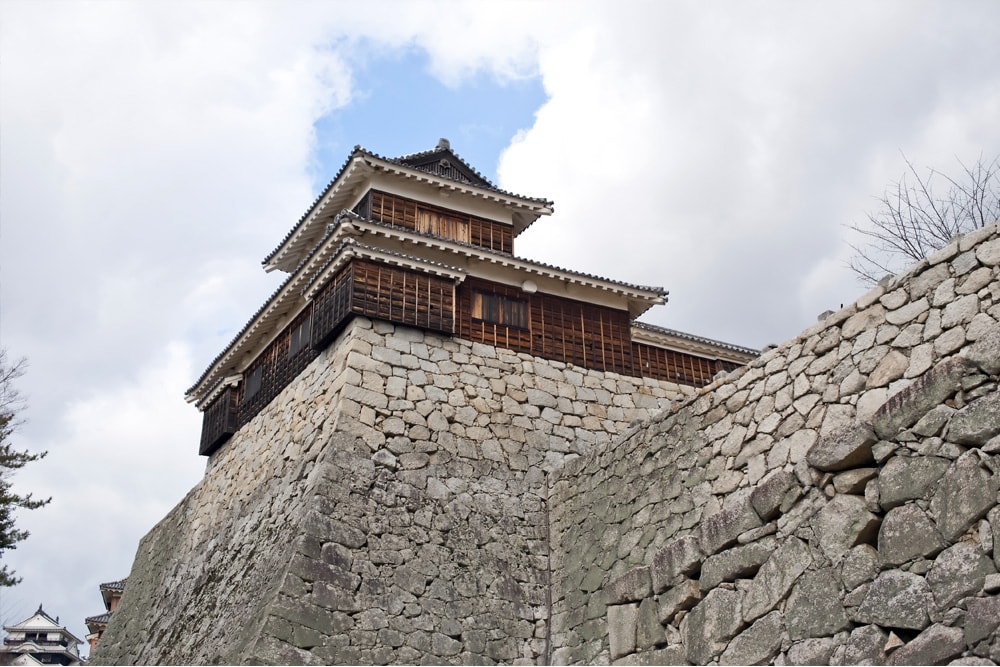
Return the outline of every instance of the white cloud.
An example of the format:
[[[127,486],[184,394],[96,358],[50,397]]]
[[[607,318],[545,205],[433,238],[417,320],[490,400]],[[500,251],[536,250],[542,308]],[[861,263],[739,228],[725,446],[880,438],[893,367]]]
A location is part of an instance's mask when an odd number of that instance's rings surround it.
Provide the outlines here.
[[[199,413],[181,401],[183,392],[271,292],[280,278],[260,272],[258,262],[287,232],[332,172],[316,162],[314,123],[366,88],[354,66],[388,51],[426,54],[431,72],[454,88],[483,73],[500,81],[539,75],[550,98],[501,158],[501,187],[556,200],[556,214],[519,238],[519,254],[575,269],[671,289],[671,303],[646,317],[656,323],[751,346],[783,340],[863,291],[843,266],[845,225],[858,220],[884,186],[903,172],[901,149],[919,166],[1000,154],[1000,47],[989,27],[1000,19],[995,3],[900,2],[772,3],[639,2],[173,3],[0,2],[0,124],[2,344],[32,362],[22,386],[31,401],[24,443],[51,451],[48,459],[19,479],[27,488],[50,489],[56,501],[27,520],[35,533],[16,553],[26,583],[16,590],[29,614],[40,600],[81,628],[82,616],[100,611],[96,583],[124,575],[138,539],[188,489],[204,462],[196,456]]]

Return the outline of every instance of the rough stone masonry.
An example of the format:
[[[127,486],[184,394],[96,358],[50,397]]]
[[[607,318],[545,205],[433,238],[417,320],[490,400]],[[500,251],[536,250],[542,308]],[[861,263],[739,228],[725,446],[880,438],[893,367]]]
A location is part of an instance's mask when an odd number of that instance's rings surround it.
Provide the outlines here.
[[[280,396],[211,458],[204,479],[140,543],[127,590],[94,656],[94,663],[239,663],[994,664],[1000,661],[1000,560],[998,492],[1000,485],[1000,235],[996,225],[967,235],[750,364],[696,394],[672,385],[590,371],[359,318]]]

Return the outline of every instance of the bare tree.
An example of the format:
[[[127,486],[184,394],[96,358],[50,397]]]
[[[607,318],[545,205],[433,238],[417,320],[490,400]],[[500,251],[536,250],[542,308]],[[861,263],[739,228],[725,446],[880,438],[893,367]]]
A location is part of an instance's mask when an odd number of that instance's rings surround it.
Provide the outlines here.
[[[982,157],[971,167],[959,162],[963,171],[955,178],[929,167],[923,176],[904,155],[908,170],[899,180],[888,187],[878,201],[878,208],[867,216],[867,222],[850,227],[863,238],[858,245],[850,244],[855,253],[848,264],[863,283],[873,285],[886,275],[891,275],[943,247],[954,237],[996,222],[1000,217],[1000,156],[987,163]],[[943,183],[948,191],[940,196],[934,190],[934,185]]]

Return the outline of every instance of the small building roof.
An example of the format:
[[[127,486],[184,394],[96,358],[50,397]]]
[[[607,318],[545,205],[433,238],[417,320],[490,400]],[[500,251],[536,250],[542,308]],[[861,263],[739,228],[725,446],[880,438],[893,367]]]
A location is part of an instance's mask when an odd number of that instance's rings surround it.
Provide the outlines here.
[[[632,325],[633,341],[641,343],[647,343],[704,356],[743,364],[759,356],[760,351],[667,328],[637,321],[633,321]]]
[[[484,200],[497,202],[512,210],[515,237],[542,215],[551,214],[553,203],[548,200],[517,195],[497,188],[452,151],[447,141],[443,139],[434,149],[394,158],[383,157],[357,145],[336,175],[288,233],[279,245],[266,256],[262,262],[267,272],[276,269],[291,272],[321,237],[325,227],[343,208],[349,208],[360,194],[358,187],[376,171],[406,181],[417,182],[443,191],[454,192]]]

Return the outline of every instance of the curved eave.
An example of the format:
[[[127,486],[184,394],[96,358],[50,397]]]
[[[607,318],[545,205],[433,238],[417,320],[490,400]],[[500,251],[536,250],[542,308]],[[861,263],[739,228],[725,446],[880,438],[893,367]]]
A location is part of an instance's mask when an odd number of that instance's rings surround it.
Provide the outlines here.
[[[318,198],[277,248],[262,261],[266,271],[280,270],[288,272],[293,271],[302,255],[315,244],[323,232],[324,223],[330,223],[335,216],[363,194],[362,190],[370,174],[377,171],[403,179],[437,188],[443,192],[499,203],[513,210],[514,235],[517,236],[541,216],[552,214],[552,202],[509,194],[502,191],[454,181],[381,158],[358,148],[350,156],[341,171]]]
[[[346,210],[342,215],[351,217],[351,225],[360,233],[426,247],[438,251],[462,256],[470,260],[509,269],[514,272],[608,292],[626,300],[629,305],[630,316],[635,318],[654,306],[666,303],[668,292],[663,288],[630,284],[573,271],[538,262],[522,259],[514,256],[443,238],[390,226],[364,219]]]
[[[460,283],[466,275],[457,268],[358,243],[352,235],[357,231],[349,224],[338,224],[329,228],[326,237],[294,274],[289,277],[210,366],[195,385],[186,393],[186,399],[201,409],[210,404],[226,387],[235,385],[241,379],[243,368],[263,349],[272,342],[286,324],[300,312],[330,278],[350,259],[357,257],[378,261],[452,279]]]
[[[760,351],[657,326],[639,322],[634,322],[632,328],[632,336],[633,342],[648,344],[690,354],[742,364],[748,363],[760,355]]]
[[[186,401],[194,403],[200,408],[207,404],[209,396],[214,399],[242,369],[240,357],[248,348],[253,349],[266,344],[280,331],[280,326],[304,306],[301,294],[302,288],[317,267],[326,262],[337,247],[336,239],[330,233],[318,244],[295,271],[286,278],[228,345],[209,365],[202,375],[185,394]]]

